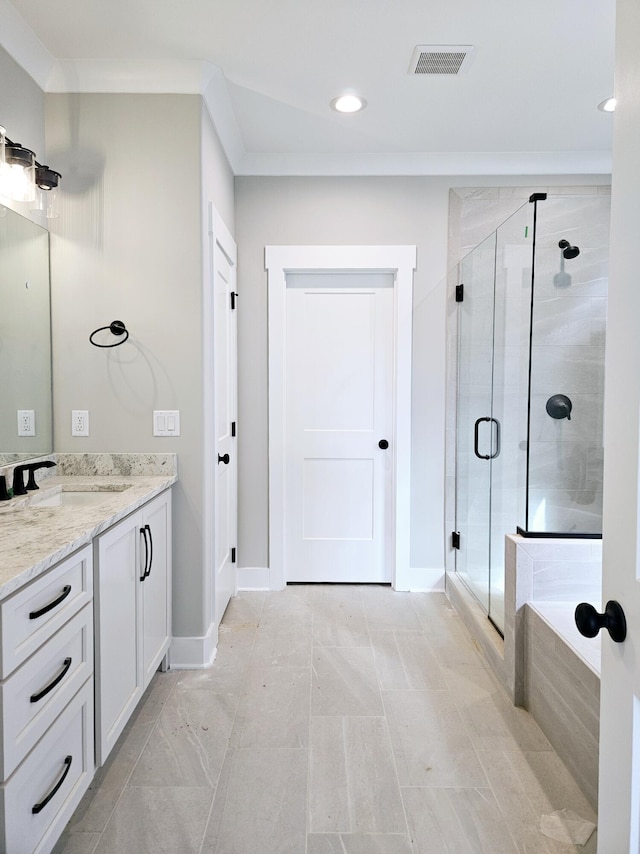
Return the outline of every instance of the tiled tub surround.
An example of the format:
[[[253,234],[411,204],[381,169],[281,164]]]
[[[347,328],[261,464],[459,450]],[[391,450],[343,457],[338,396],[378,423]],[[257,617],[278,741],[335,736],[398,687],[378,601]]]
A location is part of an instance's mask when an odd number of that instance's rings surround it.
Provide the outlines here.
[[[600,638],[588,639],[580,637],[573,623],[573,612],[578,601],[589,601],[601,610],[601,540],[535,539],[508,535],[505,539],[505,635],[503,641],[489,622],[485,614],[453,572],[447,575],[447,593],[514,704],[528,708],[595,808],[597,797]]]
[[[35,472],[40,489],[20,498],[14,498],[0,505],[0,598],[6,597],[82,546],[91,542],[93,538],[170,486],[177,481],[177,463],[175,454],[61,454],[47,457],[58,461],[56,467]],[[95,506],[72,506],[38,507],[38,502],[62,490],[102,492],[117,489]]]

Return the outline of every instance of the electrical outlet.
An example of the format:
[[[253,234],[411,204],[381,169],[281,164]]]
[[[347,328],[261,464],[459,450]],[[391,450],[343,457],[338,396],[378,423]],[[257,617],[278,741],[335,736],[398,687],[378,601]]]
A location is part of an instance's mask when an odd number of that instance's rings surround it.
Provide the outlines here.
[[[32,437],[36,435],[35,428],[35,410],[17,410],[18,436],[27,436]]]
[[[89,412],[86,410],[72,410],[71,431],[71,436],[89,436]]]

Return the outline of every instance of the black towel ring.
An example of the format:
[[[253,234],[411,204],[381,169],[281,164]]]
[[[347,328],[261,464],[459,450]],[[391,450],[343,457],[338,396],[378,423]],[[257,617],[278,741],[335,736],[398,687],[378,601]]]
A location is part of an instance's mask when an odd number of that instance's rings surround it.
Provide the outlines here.
[[[111,324],[99,328],[93,331],[89,337],[90,343],[99,348],[112,348],[124,343],[129,338],[129,333],[122,321],[118,320],[114,320]],[[108,329],[114,335],[118,336],[125,335],[123,339],[111,344],[101,344],[97,343],[93,340],[95,335],[99,332]]]

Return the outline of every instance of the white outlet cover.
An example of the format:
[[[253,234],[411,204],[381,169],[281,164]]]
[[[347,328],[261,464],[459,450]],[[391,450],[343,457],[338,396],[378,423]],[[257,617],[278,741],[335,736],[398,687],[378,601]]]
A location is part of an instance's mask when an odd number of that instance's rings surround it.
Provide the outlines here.
[[[86,410],[72,410],[71,429],[71,436],[89,436],[89,412]]]
[[[176,410],[155,410],[153,413],[153,436],[180,436],[180,413]]]
[[[36,435],[35,428],[35,410],[18,410],[17,414],[18,436],[24,436],[33,437]]]

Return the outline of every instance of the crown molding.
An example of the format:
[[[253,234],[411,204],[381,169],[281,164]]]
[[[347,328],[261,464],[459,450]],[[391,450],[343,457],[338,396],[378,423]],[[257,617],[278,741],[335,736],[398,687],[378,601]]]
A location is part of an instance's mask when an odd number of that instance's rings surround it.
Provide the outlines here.
[[[510,175],[605,175],[611,173],[612,161],[611,151],[579,151],[575,152],[440,152],[317,154],[279,153],[247,153],[234,169],[237,176],[451,176]]]

